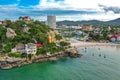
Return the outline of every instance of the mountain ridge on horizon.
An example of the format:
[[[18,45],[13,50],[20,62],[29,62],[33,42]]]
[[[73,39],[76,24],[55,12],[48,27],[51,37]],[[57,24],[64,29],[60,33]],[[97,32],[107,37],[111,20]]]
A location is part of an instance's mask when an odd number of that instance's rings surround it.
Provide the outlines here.
[[[93,20],[89,20],[75,21],[67,20],[61,21],[57,21],[57,25],[87,25],[100,26],[114,26],[112,27],[120,26],[120,18],[118,18],[116,19],[107,21]]]

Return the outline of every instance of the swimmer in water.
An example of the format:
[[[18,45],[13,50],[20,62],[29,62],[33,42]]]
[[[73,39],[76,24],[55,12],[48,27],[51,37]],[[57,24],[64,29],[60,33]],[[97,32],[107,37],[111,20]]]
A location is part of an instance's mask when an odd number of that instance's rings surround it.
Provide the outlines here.
[[[105,54],[104,57],[105,58],[106,58]]]
[[[101,56],[101,54],[98,55]]]
[[[94,53],[91,55],[94,56]]]
[[[100,48],[97,49],[100,50]]]

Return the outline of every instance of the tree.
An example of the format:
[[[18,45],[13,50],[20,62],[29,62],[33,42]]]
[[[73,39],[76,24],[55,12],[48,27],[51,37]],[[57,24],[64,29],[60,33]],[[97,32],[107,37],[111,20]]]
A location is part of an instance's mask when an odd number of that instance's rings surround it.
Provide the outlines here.
[[[12,44],[10,43],[6,44],[6,46],[4,48],[3,52],[6,53],[10,52],[12,48]]]
[[[61,41],[60,44],[60,46],[65,47],[65,46],[69,46],[70,44],[70,43],[63,41]]]
[[[58,40],[62,39],[62,36],[58,34],[59,35],[57,35],[54,37]]]

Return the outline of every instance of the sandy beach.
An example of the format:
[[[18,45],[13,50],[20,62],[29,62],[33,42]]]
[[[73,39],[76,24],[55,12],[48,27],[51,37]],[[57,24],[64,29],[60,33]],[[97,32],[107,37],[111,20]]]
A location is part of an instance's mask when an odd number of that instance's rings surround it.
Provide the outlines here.
[[[93,42],[84,42],[75,40],[71,40],[70,42],[72,47],[82,47],[95,46],[105,46],[116,45],[120,45],[120,44],[110,43],[105,43]]]

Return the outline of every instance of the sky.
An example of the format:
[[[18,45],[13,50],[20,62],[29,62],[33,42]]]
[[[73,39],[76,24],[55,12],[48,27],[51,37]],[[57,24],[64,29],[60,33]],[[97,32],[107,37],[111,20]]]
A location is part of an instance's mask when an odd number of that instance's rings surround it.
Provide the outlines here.
[[[55,15],[57,19],[57,21],[70,20],[76,21],[87,20],[98,20],[105,21],[112,20],[118,18],[120,18],[120,5],[119,0],[0,0],[0,20],[9,19],[14,20],[18,19],[19,16],[29,16],[33,19],[39,20],[42,21],[46,21],[47,15]]]

